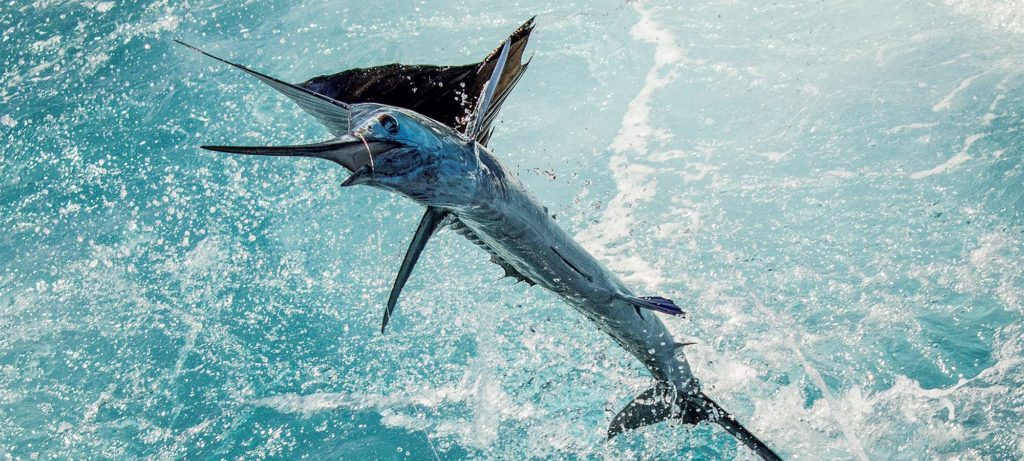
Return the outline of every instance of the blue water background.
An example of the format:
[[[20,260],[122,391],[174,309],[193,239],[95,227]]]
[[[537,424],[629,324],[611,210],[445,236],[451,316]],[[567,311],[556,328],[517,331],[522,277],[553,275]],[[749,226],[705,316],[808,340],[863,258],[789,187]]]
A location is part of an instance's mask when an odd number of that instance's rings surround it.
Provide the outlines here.
[[[1024,136],[1024,6],[1014,0],[641,2],[210,2],[77,2],[41,0],[0,4],[0,453],[8,458],[290,459],[606,459],[751,458],[748,452],[717,427],[660,425],[604,443],[610,416],[651,383],[642,367],[576,312],[549,293],[507,280],[479,249],[448,231],[429,245],[385,337],[377,329],[391,282],[422,209],[407,200],[365,188],[341,189],[346,172],[326,161],[237,157],[200,151],[197,144],[290,144],[325,139],[324,130],[287,100],[241,74],[172,44],[179,38],[290,81],[388,62],[459,64],[479,60],[520,23],[538,13],[533,65],[506,104],[491,146],[568,230],[641,293],[670,297],[690,312],[691,320],[665,319],[677,337],[698,342],[686,351],[706,391],[784,456],[795,459],[1019,459],[1024,456],[1024,330]]]

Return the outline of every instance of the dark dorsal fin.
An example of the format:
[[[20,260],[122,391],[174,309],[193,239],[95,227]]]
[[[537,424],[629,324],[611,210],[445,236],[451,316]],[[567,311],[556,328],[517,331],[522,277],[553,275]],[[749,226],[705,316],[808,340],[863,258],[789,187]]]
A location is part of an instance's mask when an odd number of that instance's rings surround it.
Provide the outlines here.
[[[428,207],[420,222],[404,258],[390,294],[382,322],[381,332],[383,333],[392,315],[401,291],[408,280],[417,261],[430,237],[437,231],[441,224],[448,215],[447,211],[438,208]]]
[[[360,103],[378,103],[409,109],[441,122],[464,133],[471,114],[476,107],[480,96],[490,79],[505,43],[505,41],[486,58],[478,63],[456,66],[415,65],[391,64],[367,68],[347,70],[336,74],[315,77],[304,82],[299,86],[333,99],[351,104]],[[477,140],[484,144],[489,140],[490,126],[505,99],[525,72],[528,64],[521,62],[535,22],[532,18],[521,26],[506,40],[509,44],[508,58],[494,93],[493,99],[484,117],[480,132],[488,134]]]

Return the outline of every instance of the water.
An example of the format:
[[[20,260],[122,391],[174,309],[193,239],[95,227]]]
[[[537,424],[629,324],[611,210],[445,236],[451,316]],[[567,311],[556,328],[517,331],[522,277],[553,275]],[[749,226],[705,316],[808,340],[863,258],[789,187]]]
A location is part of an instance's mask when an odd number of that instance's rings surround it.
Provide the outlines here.
[[[0,451],[8,458],[75,458],[606,459],[751,458],[720,428],[661,425],[605,443],[602,436],[613,413],[650,384],[639,364],[553,295],[504,280],[482,252],[449,231],[431,242],[406,290],[388,336],[378,332],[383,302],[422,209],[407,201],[365,188],[339,189],[346,173],[327,162],[243,158],[198,151],[199,143],[284,144],[324,139],[324,130],[291,104],[238,73],[171,44],[177,37],[289,80],[389,62],[462,63],[478,60],[527,17],[539,13],[532,67],[506,105],[491,147],[582,242],[642,293],[672,297],[691,312],[692,320],[665,320],[679,338],[699,341],[687,351],[708,392],[788,459],[1018,459],[1024,456],[1024,328],[1024,202],[1021,106],[1024,101],[1024,6],[1018,0],[713,2],[671,1],[570,3],[514,2],[72,2],[43,0],[0,5],[0,337]]]

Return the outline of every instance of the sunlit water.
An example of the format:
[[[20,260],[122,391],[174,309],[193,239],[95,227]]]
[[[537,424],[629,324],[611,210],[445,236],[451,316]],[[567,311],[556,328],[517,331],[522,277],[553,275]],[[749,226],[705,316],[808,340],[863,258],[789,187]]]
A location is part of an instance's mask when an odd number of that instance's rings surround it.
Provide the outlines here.
[[[604,432],[614,412],[651,383],[641,365],[550,293],[506,280],[481,250],[449,231],[432,241],[405,291],[389,334],[378,334],[384,300],[422,208],[406,200],[364,188],[342,190],[343,169],[323,161],[234,157],[197,150],[199,143],[287,144],[324,139],[326,132],[294,105],[243,75],[173,45],[176,37],[290,80],[387,62],[463,64],[480,59],[521,22],[538,13],[533,65],[505,106],[491,147],[574,235],[641,293],[674,298],[693,318],[665,320],[677,337],[697,341],[687,352],[707,391],[785,457],[804,459],[1018,459],[1024,456],[1024,327],[1024,137],[1024,7],[1019,0],[708,2],[361,2],[71,2],[43,0],[0,4],[0,454],[16,458],[340,458],[344,459],[577,458],[608,459],[749,458],[751,454],[717,427],[660,425],[604,443]]]

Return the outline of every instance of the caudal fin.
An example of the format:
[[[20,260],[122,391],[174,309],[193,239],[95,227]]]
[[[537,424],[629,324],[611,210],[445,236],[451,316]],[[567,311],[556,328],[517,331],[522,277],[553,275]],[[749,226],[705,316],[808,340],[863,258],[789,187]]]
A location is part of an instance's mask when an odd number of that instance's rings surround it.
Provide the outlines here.
[[[609,440],[622,432],[636,429],[670,419],[676,419],[685,424],[696,424],[703,421],[715,423],[722,427],[756,454],[766,461],[777,461],[781,459],[774,451],[745,428],[730,414],[701,392],[691,393],[681,392],[668,385],[661,383],[645,391],[635,398],[614,417],[608,431]]]

